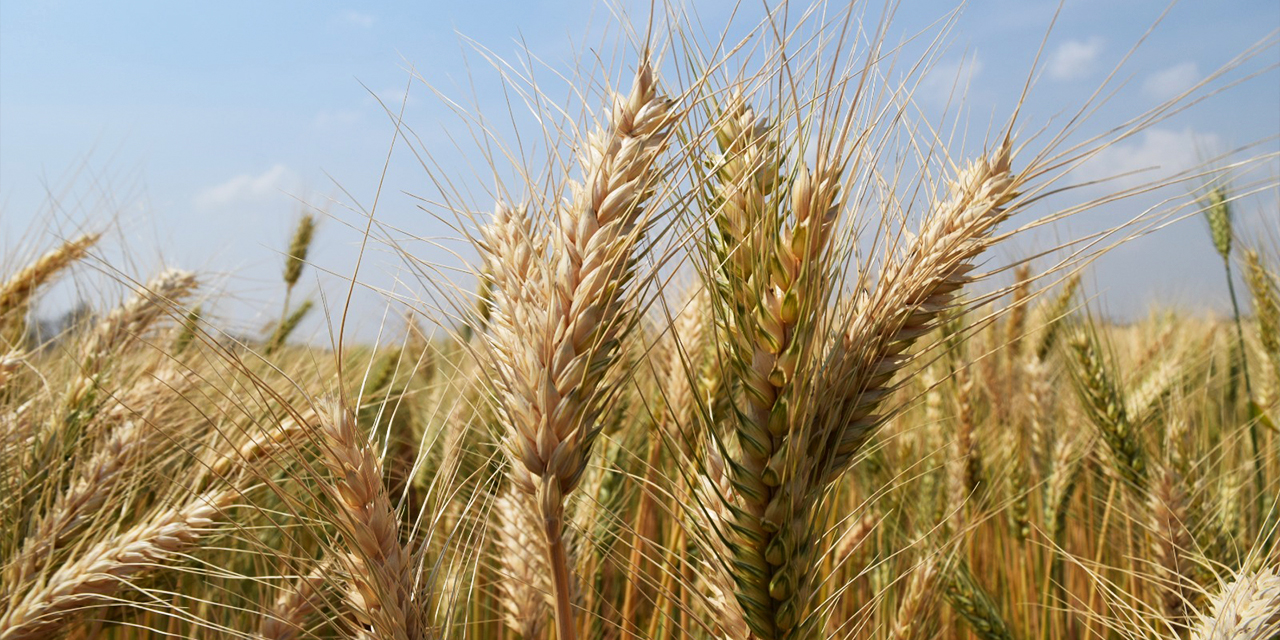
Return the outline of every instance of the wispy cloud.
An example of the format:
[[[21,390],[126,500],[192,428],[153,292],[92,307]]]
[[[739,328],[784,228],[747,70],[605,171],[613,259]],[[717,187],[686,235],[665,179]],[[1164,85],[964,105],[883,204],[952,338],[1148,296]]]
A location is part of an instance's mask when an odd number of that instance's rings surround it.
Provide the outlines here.
[[[1060,45],[1052,54],[1048,63],[1048,71],[1051,78],[1059,80],[1073,80],[1085,78],[1093,72],[1099,57],[1104,48],[1104,42],[1102,38],[1095,36],[1085,40],[1070,40]]]
[[[1152,74],[1143,82],[1142,89],[1145,94],[1158,100],[1165,100],[1175,97],[1193,86],[1202,77],[1195,62],[1185,62],[1161,70]]]
[[[379,90],[375,90],[366,100],[372,104],[380,104],[388,108],[397,109],[403,104],[414,105],[416,101],[411,92],[407,90],[405,86],[401,86]]]
[[[339,109],[337,110],[327,110],[319,112],[313,120],[313,124],[320,129],[331,129],[351,126],[359,123],[362,119],[362,114],[358,111],[347,109]]]
[[[193,198],[194,205],[200,209],[213,209],[233,204],[242,204],[256,202],[277,194],[282,190],[296,184],[298,180],[297,174],[283,164],[276,164],[259,175],[243,174],[234,177],[222,183],[200,190]]]
[[[916,90],[917,97],[936,104],[942,104],[964,96],[985,67],[975,53],[958,59],[941,62],[934,66],[920,82]]]
[[[1166,178],[1199,165],[1203,158],[1211,157],[1215,151],[1222,147],[1222,139],[1217,134],[1198,132],[1188,128],[1181,130],[1153,128],[1145,131],[1138,138],[1110,146],[1077,168],[1073,173],[1076,178],[1086,181],[1112,179],[1111,186],[1122,188],[1132,187]]]
[[[338,15],[338,21],[353,26],[366,29],[372,27],[376,19],[374,15],[353,11],[348,11]]]

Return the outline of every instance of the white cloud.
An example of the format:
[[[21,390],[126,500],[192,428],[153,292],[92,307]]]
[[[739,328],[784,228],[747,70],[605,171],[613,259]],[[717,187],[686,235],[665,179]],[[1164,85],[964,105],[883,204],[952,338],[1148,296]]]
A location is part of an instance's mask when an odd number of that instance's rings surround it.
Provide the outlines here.
[[[260,175],[241,174],[217,185],[200,190],[193,199],[195,206],[202,209],[211,209],[233,204],[240,204],[260,201],[278,193],[288,187],[297,184],[297,174],[282,164],[276,164]]]
[[[1086,40],[1070,40],[1060,45],[1052,54],[1048,63],[1048,70],[1050,77],[1059,80],[1072,80],[1084,78],[1091,74],[1104,45],[1102,38],[1094,36]]]
[[[1185,62],[1164,69],[1152,74],[1143,82],[1142,89],[1145,94],[1158,100],[1165,100],[1175,97],[1195,85],[1201,77],[1198,67],[1195,62]]]
[[[1077,168],[1073,173],[1076,178],[1085,181],[1113,179],[1107,183],[1113,187],[1126,188],[1166,178],[1183,171],[1196,167],[1222,147],[1222,140],[1217,134],[1197,132],[1189,128],[1180,131],[1154,128],[1142,132],[1138,137],[1110,146]],[[1118,178],[1121,174],[1133,174]]]
[[[319,112],[312,121],[317,128],[324,129],[333,129],[347,127],[357,124],[362,120],[362,116],[360,112],[354,110],[344,109],[328,110]]]
[[[338,19],[342,22],[350,25],[366,29],[371,27],[374,23],[376,19],[373,15],[354,11],[347,11],[340,15]]]
[[[371,104],[378,105],[397,111],[402,104],[415,105],[416,100],[408,90],[403,86],[373,91],[373,95],[368,97],[367,101]]]
[[[985,67],[975,53],[959,59],[938,63],[922,78],[916,89],[916,97],[939,104],[959,99],[965,95]]]

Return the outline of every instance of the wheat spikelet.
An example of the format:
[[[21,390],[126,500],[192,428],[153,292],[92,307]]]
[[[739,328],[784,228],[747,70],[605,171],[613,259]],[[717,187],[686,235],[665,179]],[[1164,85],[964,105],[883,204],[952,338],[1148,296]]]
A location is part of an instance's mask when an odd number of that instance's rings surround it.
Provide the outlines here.
[[[1243,572],[1214,596],[1208,610],[1202,614],[1190,637],[1194,640],[1272,640],[1280,634],[1280,578],[1272,567],[1254,573]]]
[[[19,371],[25,360],[22,351],[12,350],[0,357],[0,389],[4,388],[12,377]]]

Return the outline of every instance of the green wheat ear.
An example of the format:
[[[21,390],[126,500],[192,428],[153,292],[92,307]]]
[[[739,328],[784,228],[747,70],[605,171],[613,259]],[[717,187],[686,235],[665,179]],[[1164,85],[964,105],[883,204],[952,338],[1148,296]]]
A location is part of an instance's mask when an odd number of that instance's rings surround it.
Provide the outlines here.
[[[299,279],[306,260],[309,248],[313,238],[316,223],[313,215],[308,213],[301,217],[290,242],[287,254],[284,272],[284,281],[289,288],[293,287]]]
[[[1232,214],[1225,187],[1218,186],[1211,189],[1202,200],[1206,208],[1205,212],[1215,249],[1225,261],[1230,254],[1232,242]]]

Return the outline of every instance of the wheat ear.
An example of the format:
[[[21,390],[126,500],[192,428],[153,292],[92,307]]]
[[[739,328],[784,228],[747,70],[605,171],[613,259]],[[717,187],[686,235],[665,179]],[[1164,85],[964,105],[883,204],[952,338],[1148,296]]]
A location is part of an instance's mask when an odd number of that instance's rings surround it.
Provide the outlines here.
[[[13,275],[0,285],[0,319],[5,319],[9,314],[26,307],[35,291],[41,286],[51,280],[65,268],[84,257],[97,242],[102,235],[96,233],[83,235],[64,243],[56,249],[51,250]]]
[[[138,287],[133,296],[107,314],[94,328],[88,341],[82,350],[82,361],[80,374],[71,385],[67,398],[67,406],[74,411],[85,411],[113,357],[170,311],[173,305],[188,295],[197,285],[195,276],[188,272],[176,269],[168,269],[156,276],[145,285]]]
[[[634,252],[652,218],[645,209],[660,171],[655,161],[665,145],[671,120],[669,102],[658,94],[651,67],[647,62],[640,67],[629,95],[616,101],[608,128],[592,136],[581,154],[582,182],[573,184],[571,201],[560,210],[554,237],[555,278],[545,278],[543,244],[532,240],[528,222],[500,212],[486,234],[484,250],[495,269],[489,270],[495,281],[494,337],[499,370],[499,403],[507,429],[506,446],[512,480],[524,491],[534,495],[547,540],[548,564],[554,580],[558,640],[575,639],[567,555],[563,538],[565,497],[576,489],[601,426],[600,417],[610,395],[602,384],[616,361],[620,343],[635,324],[634,310],[628,285],[634,274]]]
[[[541,527],[536,517],[536,506],[528,504],[532,497],[509,484],[495,500],[492,509],[496,527],[495,544],[503,579],[499,586],[503,615],[508,628],[515,630],[523,640],[542,640],[553,606],[550,600],[553,591]]]
[[[1094,339],[1082,332],[1071,339],[1069,343],[1074,356],[1076,386],[1083,406],[1110,450],[1110,458],[1120,477],[1139,492],[1146,487],[1148,473],[1146,457],[1137,433],[1128,415],[1124,398],[1101,355],[1100,348]]]
[[[717,263],[710,287],[716,292],[724,318],[721,328],[723,351],[732,370],[733,424],[739,457],[729,468],[737,500],[731,515],[735,571],[741,580],[737,595],[753,632],[765,638],[804,632],[798,627],[808,619],[809,582],[802,569],[811,549],[806,535],[779,532],[780,526],[805,527],[799,519],[782,515],[791,508],[780,488],[787,476],[789,432],[810,412],[804,401],[814,380],[807,372],[815,356],[814,340],[829,291],[828,247],[840,208],[841,166],[824,158],[814,169],[800,164],[784,184],[779,182],[780,157],[774,130],[736,95],[732,95],[715,132],[723,154],[716,164],[715,222],[717,234],[711,241]],[[779,545],[802,540],[788,549]]]
[[[1192,565],[1188,557],[1194,542],[1189,526],[1190,499],[1184,479],[1171,464],[1165,463],[1158,468],[1148,497],[1150,549],[1155,571],[1156,587],[1161,593],[1162,614],[1175,629],[1185,629],[1186,608],[1192,594],[1193,582],[1189,575]]]
[[[95,544],[33,586],[25,595],[9,603],[9,608],[0,615],[0,640],[36,640],[56,635],[70,620],[89,607],[106,605],[115,601],[119,592],[135,579],[164,565],[174,557],[195,547],[214,527],[241,494],[239,487],[219,489],[202,494],[182,505],[166,509],[123,533]]]
[[[1016,178],[1010,169],[1012,147],[1007,140],[993,157],[972,164],[950,185],[948,198],[933,211],[921,230],[888,265],[875,291],[852,304],[851,322],[828,350],[830,360],[808,383],[818,394],[805,418],[803,408],[792,406],[775,414],[787,419],[766,422],[771,444],[788,443],[771,453],[754,484],[739,482],[734,489],[746,495],[765,489],[766,504],[755,525],[737,527],[748,539],[765,541],[754,550],[769,563],[763,567],[748,554],[739,555],[736,568],[744,578],[739,598],[751,621],[767,614],[767,624],[752,626],[757,634],[777,633],[780,637],[805,637],[808,622],[817,619],[809,614],[812,585],[812,556],[818,544],[813,535],[815,507],[821,503],[821,492],[847,469],[861,447],[883,420],[872,415],[891,390],[892,377],[908,360],[901,355],[918,337],[930,330],[964,284],[969,281],[974,259],[990,245],[994,227],[1009,216],[1006,206],[1015,196]],[[741,463],[734,478],[749,474],[753,466]],[[757,589],[761,589],[773,600],[762,608]],[[743,442],[744,461],[758,454],[746,452],[755,443]]]
[[[1243,572],[1235,577],[1234,581],[1213,597],[1208,611],[1202,614],[1190,637],[1194,640],[1274,640],[1280,633],[1280,578],[1273,567],[1255,573]]]
[[[1246,280],[1253,301],[1254,315],[1257,322],[1260,341],[1264,351],[1271,362],[1274,380],[1280,384],[1280,297],[1277,293],[1277,277],[1267,266],[1258,251],[1250,249],[1245,252]]]
[[[183,503],[163,508],[123,532],[86,546],[57,569],[27,582],[24,594],[6,594],[0,616],[0,640],[33,640],[55,636],[90,607],[114,605],[122,591],[130,587],[134,581],[166,566],[166,561],[196,548],[224,517],[226,512],[242,495],[255,472],[251,464],[256,458],[230,470],[229,483],[196,494]],[[272,448],[262,450],[265,457],[296,447],[296,440],[275,437]]]
[[[320,563],[307,574],[298,577],[280,593],[270,607],[262,615],[257,634],[257,640],[293,640],[306,629],[307,621],[322,605],[321,594],[331,579],[332,563],[326,560]]]
[[[936,616],[933,605],[936,594],[939,572],[939,558],[931,555],[922,561],[913,568],[902,598],[898,605],[889,636],[890,640],[910,640],[933,637],[933,628]]]
[[[5,586],[0,591],[0,597],[7,596],[34,577],[41,566],[50,560],[50,554],[67,543],[76,532],[87,523],[120,488],[124,475],[149,447],[149,442],[155,439],[156,430],[148,425],[131,421],[112,429],[96,444],[95,449],[66,490],[58,494],[48,512],[38,522],[34,530],[24,538],[22,547],[11,560],[5,570]]]
[[[333,492],[339,508],[333,516],[346,549],[334,559],[350,578],[347,601],[360,624],[375,637],[391,640],[421,640],[427,637],[423,619],[421,599],[417,598],[413,577],[412,555],[400,539],[400,522],[383,483],[381,462],[375,450],[358,429],[352,412],[342,402],[335,402],[318,424],[323,462],[333,475]]]
[[[957,559],[954,565],[948,569],[944,581],[943,593],[954,611],[962,617],[981,640],[1013,640],[1013,635],[991,596],[976,580],[966,562]]]

